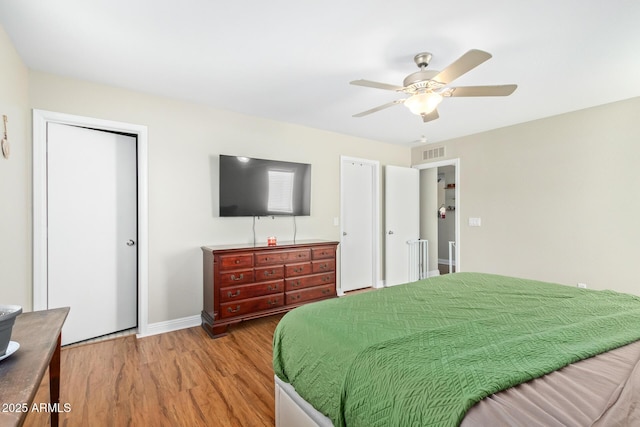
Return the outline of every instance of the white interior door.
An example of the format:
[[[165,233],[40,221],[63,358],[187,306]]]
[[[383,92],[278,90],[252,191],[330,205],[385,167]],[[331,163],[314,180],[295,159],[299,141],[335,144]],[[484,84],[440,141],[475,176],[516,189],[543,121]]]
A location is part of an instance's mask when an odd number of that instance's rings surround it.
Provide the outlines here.
[[[419,238],[420,217],[419,200],[419,171],[413,168],[386,166],[385,173],[385,286],[391,286],[409,282],[409,246],[407,242]]]
[[[341,259],[341,290],[344,292],[357,289],[374,286],[374,259],[376,252],[374,248],[374,238],[375,234],[374,215],[376,207],[374,203],[374,178],[377,179],[374,169],[377,165],[356,160],[345,159],[341,160],[341,190],[342,234],[340,247]]]
[[[67,344],[134,327],[137,323],[137,252],[136,137],[54,123],[49,123],[47,130],[47,204],[48,308],[68,306],[72,308],[62,331],[62,343]]]

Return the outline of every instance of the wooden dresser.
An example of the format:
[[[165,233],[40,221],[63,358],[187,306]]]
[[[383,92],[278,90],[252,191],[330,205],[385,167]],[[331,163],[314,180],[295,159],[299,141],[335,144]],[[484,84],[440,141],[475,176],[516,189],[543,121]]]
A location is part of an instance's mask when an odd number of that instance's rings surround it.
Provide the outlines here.
[[[307,240],[294,243],[290,242],[280,243],[276,246],[259,245],[251,246],[232,245],[203,247],[203,296],[202,327],[214,338],[226,335],[228,326],[243,321],[288,311],[306,303],[336,296],[336,250],[338,242],[330,241]]]

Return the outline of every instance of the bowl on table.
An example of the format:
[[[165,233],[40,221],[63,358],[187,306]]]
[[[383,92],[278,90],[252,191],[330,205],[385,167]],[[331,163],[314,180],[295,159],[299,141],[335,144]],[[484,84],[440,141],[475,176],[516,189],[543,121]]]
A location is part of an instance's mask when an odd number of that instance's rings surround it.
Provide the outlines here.
[[[17,316],[22,313],[22,307],[18,305],[4,305],[0,304],[0,356],[3,356],[6,352],[9,344],[14,323]]]

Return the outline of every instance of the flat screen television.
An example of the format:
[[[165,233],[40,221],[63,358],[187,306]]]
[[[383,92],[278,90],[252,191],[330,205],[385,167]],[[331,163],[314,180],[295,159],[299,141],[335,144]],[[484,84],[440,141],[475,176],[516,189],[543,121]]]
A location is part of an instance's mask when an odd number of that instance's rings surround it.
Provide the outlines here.
[[[238,156],[220,155],[219,166],[219,216],[224,217],[249,216],[310,216],[311,172],[311,164],[252,158]]]

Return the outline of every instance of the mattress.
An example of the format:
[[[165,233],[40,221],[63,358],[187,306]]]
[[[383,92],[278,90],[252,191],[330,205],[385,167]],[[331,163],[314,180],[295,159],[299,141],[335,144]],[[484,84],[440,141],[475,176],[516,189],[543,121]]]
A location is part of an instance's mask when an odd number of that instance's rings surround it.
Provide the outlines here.
[[[281,382],[289,383],[307,401],[337,425],[391,425],[400,423],[415,425],[478,425],[478,417],[509,425],[531,413],[528,425],[539,419],[539,425],[553,425],[554,417],[558,419],[557,425],[573,425],[574,418],[584,417],[575,425],[584,425],[584,419],[621,412],[617,410],[593,414],[593,410],[603,406],[592,401],[591,395],[608,400],[604,406],[613,408],[626,398],[633,401],[632,387],[622,386],[620,378],[631,378],[637,362],[637,345],[624,346],[639,339],[638,298],[617,293],[580,290],[570,287],[498,276],[458,273],[405,286],[407,291],[384,290],[343,298],[350,303],[324,307],[319,304],[310,310],[309,324],[304,319],[305,313],[283,318],[274,336],[274,369]],[[462,382],[477,383],[470,391],[477,394],[478,383],[483,395],[479,397],[463,389],[462,404],[448,405],[460,397],[449,394],[443,381],[453,383],[455,389],[460,387],[460,376],[451,375],[435,382],[429,376],[445,374],[449,368],[440,362],[423,358],[428,352],[432,358],[439,352],[442,360],[458,359],[464,366]],[[469,352],[494,358],[502,358],[502,352],[512,352],[526,361],[498,360],[499,372],[491,360],[480,360],[480,365],[489,365],[488,375],[467,370],[468,360],[463,355]],[[478,324],[481,329],[497,328],[509,338],[505,347],[493,334],[487,343],[465,337],[464,333],[478,334]],[[621,364],[622,377],[612,375],[600,366],[585,371],[595,361],[614,367],[620,351],[627,355],[636,351]],[[531,330],[526,338],[510,336],[518,317],[523,317]],[[440,350],[434,337],[443,330],[455,332],[454,347],[449,343]],[[414,348],[388,353],[379,350],[396,346],[398,332]],[[394,389],[395,374],[402,373],[404,362],[413,359],[419,363],[400,376],[402,384]],[[422,366],[436,363],[439,372],[431,373],[413,373]],[[615,392],[603,392],[605,379],[620,393],[614,403],[609,402]],[[566,404],[562,398],[568,394],[582,402],[585,410],[578,404]],[[420,325],[430,320],[436,322],[439,327],[420,331]],[[495,384],[494,377],[508,377],[513,384]],[[604,311],[591,300],[601,297],[608,308]],[[372,359],[354,363],[353,354],[359,360],[363,354],[372,353]],[[580,386],[576,378],[587,378],[598,382]],[[548,398],[522,395],[521,389],[532,391]],[[527,359],[542,359],[542,370]],[[296,337],[294,331],[302,328],[307,338]],[[551,342],[541,347],[531,337]],[[381,395],[374,380],[383,378]],[[361,370],[360,375],[352,376],[355,365]],[[560,324],[561,333],[554,332],[556,320]],[[547,402],[557,403],[558,409],[549,408]],[[541,312],[543,317],[530,317],[532,312]],[[409,403],[417,403],[417,408],[405,406]],[[487,302],[479,293],[490,295]],[[551,413],[549,420],[539,416]],[[416,341],[423,343],[416,352]],[[561,310],[548,311],[551,305]],[[568,353],[556,358],[556,352]],[[596,373],[607,373],[601,379]],[[342,413],[331,412],[337,407]],[[561,318],[550,322],[547,318]],[[346,322],[346,327],[335,325]],[[524,407],[517,402],[528,402]],[[549,381],[555,376],[562,379]]]

